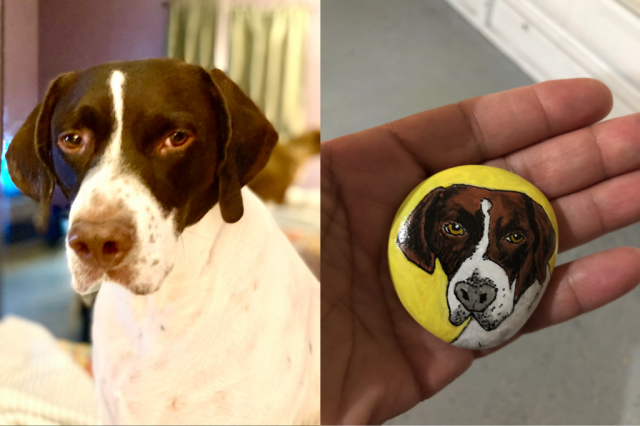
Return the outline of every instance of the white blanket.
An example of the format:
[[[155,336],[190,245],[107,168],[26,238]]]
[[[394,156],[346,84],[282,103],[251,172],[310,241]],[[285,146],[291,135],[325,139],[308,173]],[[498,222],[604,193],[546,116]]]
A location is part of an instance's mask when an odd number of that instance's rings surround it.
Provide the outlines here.
[[[39,324],[16,317],[7,316],[0,323],[0,425],[22,425],[31,424],[62,425],[85,425],[98,424],[92,379],[88,374],[72,361],[71,357],[59,347],[53,335]]]

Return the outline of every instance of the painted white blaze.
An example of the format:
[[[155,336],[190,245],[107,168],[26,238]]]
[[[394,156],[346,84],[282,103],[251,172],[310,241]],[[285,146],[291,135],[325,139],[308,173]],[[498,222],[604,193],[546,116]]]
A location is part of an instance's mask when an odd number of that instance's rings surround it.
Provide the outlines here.
[[[491,232],[490,228],[492,203],[487,199],[481,199],[481,208],[484,218],[483,234],[473,254],[463,262],[450,281],[447,290],[447,299],[450,315],[450,320],[454,325],[459,325],[470,316],[473,316],[472,323],[475,319],[485,328],[494,328],[512,312],[515,286],[515,281],[510,285],[506,271],[496,263],[486,257],[487,250],[490,244]],[[496,290],[496,297],[483,311],[470,313],[458,299],[455,294],[455,287],[457,283],[470,280],[475,273],[477,279],[491,281]]]

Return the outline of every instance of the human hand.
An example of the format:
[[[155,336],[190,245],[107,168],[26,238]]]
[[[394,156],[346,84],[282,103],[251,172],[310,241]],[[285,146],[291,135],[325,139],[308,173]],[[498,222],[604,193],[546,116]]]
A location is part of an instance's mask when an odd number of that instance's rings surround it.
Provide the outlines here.
[[[387,258],[388,235],[396,210],[411,190],[428,177],[444,169],[467,164],[485,164],[513,171],[538,187],[552,203],[559,224],[559,252],[566,251],[640,219],[640,113],[596,124],[612,109],[612,95],[602,83],[587,78],[546,82],[478,98],[420,113],[385,125],[323,143],[322,150],[322,423],[380,423],[404,412],[422,400],[434,395],[469,368],[475,358],[484,356],[504,346],[483,351],[465,350],[441,341],[422,328],[402,306],[392,285]],[[567,320],[604,305],[631,290],[640,280],[640,250],[627,247],[603,251],[554,268],[552,279],[535,313],[514,338]]]

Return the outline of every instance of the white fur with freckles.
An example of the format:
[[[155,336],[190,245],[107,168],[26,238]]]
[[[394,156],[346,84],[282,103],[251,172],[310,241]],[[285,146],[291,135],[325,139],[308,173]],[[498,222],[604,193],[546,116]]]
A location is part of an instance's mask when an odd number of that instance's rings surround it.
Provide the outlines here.
[[[139,293],[148,293],[156,291],[173,266],[173,254],[177,248],[178,240],[173,219],[173,213],[166,214],[147,187],[135,176],[125,169],[121,151],[122,143],[123,113],[125,103],[124,88],[126,80],[124,73],[116,70],[112,72],[109,81],[116,120],[112,135],[101,160],[85,177],[71,208],[69,222],[71,228],[78,218],[89,219],[101,208],[95,203],[105,203],[111,205],[121,205],[133,214],[132,221],[135,226],[137,238],[131,251],[118,268],[128,268],[135,273],[134,283],[128,283],[129,287]],[[80,295],[97,291],[107,277],[104,273],[96,277],[96,271],[85,264],[67,244],[68,261],[72,276],[72,286]]]
[[[137,297],[121,286],[105,282],[96,301],[93,327],[96,382],[101,391],[99,411],[104,423],[151,424],[305,424],[319,421],[320,341],[319,284],[279,229],[266,208],[247,188],[242,190],[245,212],[241,220],[234,224],[224,223],[217,205],[198,223],[184,230],[178,250],[174,254],[175,266],[157,293]]]
[[[484,225],[483,234],[473,254],[463,262],[450,281],[447,291],[447,300],[449,307],[451,320],[455,317],[467,319],[471,314],[455,296],[455,285],[460,282],[469,280],[475,273],[480,278],[489,278],[495,285],[496,296],[493,302],[482,311],[474,314],[480,316],[482,320],[488,322],[502,321],[510,315],[513,309],[515,282],[510,283],[506,271],[499,265],[486,257],[491,237],[490,228],[492,202],[486,199],[482,199],[481,206],[484,218]],[[473,316],[471,322],[478,321]]]
[[[486,199],[482,199],[481,206],[484,217],[484,226],[483,235],[472,256],[465,260],[449,282],[447,293],[447,300],[451,318],[457,315],[467,318],[471,315],[471,320],[462,332],[452,344],[469,349],[481,349],[495,346],[509,339],[522,327],[539,301],[539,296],[546,287],[550,279],[550,270],[548,265],[546,271],[546,279],[542,284],[537,280],[527,288],[514,306],[515,290],[517,282],[509,283],[506,271],[496,263],[485,257],[491,238],[490,227],[492,203]],[[463,306],[454,293],[456,283],[470,279],[475,272],[482,278],[490,278],[496,286],[496,298],[483,311],[474,313],[483,321],[498,321],[499,325],[495,328],[488,331],[483,328],[478,320]]]
[[[117,123],[102,161],[85,178],[70,213],[70,226],[76,218],[90,216],[97,202],[120,204],[132,212],[138,239],[123,265],[133,267],[139,275],[134,286],[146,295],[135,295],[127,288],[105,277],[92,281],[86,279],[87,271],[72,250],[68,250],[74,288],[81,293],[93,291],[102,286],[96,300],[93,325],[93,364],[101,424],[317,424],[320,420],[320,291],[318,282],[279,229],[265,206],[247,189],[243,189],[244,215],[236,224],[224,223],[218,205],[179,236],[174,231],[173,214],[165,215],[152,193],[138,178],[126,171],[122,154],[122,117],[126,110],[126,80],[125,75],[115,70],[109,81]]]
[[[549,266],[546,267],[546,279],[541,285],[537,279],[531,286],[530,285],[520,297],[511,314],[496,328],[490,331],[484,330],[474,318],[456,339],[453,344],[464,348],[477,350],[486,348],[496,346],[508,340],[519,331],[529,318],[531,314],[535,309],[540,301],[540,296],[545,290],[551,278],[551,272]]]

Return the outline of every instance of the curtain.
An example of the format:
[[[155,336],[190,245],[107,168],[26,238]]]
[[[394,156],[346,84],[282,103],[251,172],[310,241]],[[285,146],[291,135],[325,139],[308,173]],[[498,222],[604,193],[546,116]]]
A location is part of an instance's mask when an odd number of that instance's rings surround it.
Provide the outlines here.
[[[217,23],[217,0],[172,0],[170,5],[167,46],[167,56],[171,58],[178,58],[190,63],[199,65],[206,69],[214,69],[214,54]]]
[[[276,5],[242,5],[232,0],[225,4],[229,6],[222,13],[221,2],[213,0],[172,0],[169,24],[168,55],[211,69],[216,61],[216,37],[224,36],[228,43],[228,56],[223,63],[228,63],[227,75],[241,87],[263,111],[279,133],[281,140],[287,140],[304,132],[306,125],[305,96],[304,92],[306,47],[310,13],[308,7],[302,4]],[[229,31],[223,35],[217,26],[221,21],[229,24],[223,27]]]
[[[228,73],[230,78],[240,85],[263,110],[266,116],[285,139],[300,135],[305,129],[306,115],[303,92],[304,84],[304,67],[306,34],[309,20],[309,11],[301,6],[285,6],[268,9],[245,6],[231,10],[230,23],[230,48]]]

